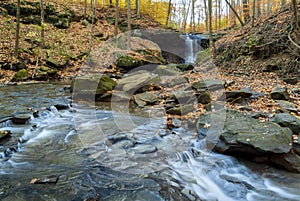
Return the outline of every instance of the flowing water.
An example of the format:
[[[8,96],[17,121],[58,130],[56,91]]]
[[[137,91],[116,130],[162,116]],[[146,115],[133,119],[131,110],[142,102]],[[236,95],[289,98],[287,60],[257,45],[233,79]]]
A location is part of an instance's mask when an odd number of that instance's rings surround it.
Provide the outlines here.
[[[0,141],[0,200],[14,201],[23,200],[84,200],[91,198],[116,201],[123,200],[143,200],[147,201],[170,200],[205,200],[209,201],[218,200],[300,200],[300,176],[263,165],[254,164],[237,160],[231,157],[214,153],[205,149],[204,142],[195,139],[193,131],[187,130],[184,125],[171,132],[164,129],[164,118],[154,117],[149,118],[146,113],[138,111],[128,114],[111,111],[105,107],[87,106],[75,104],[65,110],[58,110],[52,105],[59,104],[69,104],[68,93],[62,85],[55,84],[11,86],[1,88],[1,111],[3,116],[16,112],[22,112],[28,108],[39,109],[39,117],[32,117],[26,125],[16,125],[9,121],[2,122],[0,130],[9,130],[13,133],[11,139],[4,139]],[[31,184],[32,179],[41,179],[53,176],[58,178],[58,183]],[[12,148],[9,153],[6,148]]]

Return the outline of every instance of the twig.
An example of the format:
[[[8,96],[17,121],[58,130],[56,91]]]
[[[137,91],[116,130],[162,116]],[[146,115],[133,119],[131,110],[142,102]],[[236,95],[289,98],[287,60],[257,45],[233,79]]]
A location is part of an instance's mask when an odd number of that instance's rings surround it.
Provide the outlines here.
[[[290,32],[288,35],[289,40],[292,42],[293,46],[294,45],[298,48],[300,49],[300,47],[297,43],[293,41],[290,35]]]

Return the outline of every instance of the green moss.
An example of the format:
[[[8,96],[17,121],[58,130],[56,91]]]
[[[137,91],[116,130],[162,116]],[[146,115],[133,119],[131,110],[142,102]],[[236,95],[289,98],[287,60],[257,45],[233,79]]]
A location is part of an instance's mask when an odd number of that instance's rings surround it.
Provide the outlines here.
[[[22,81],[28,79],[28,71],[26,69],[22,69],[20,70],[13,76],[12,80],[13,82],[17,82]]]
[[[119,67],[126,67],[124,68],[136,67],[143,64],[142,60],[140,58],[132,57],[134,56],[125,55],[123,56],[121,56],[117,59],[116,64]]]

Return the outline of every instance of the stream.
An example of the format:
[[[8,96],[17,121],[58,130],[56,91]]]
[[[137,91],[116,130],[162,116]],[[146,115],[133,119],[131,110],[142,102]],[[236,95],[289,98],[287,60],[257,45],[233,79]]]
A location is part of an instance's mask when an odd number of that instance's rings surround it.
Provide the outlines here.
[[[205,149],[204,142],[195,138],[194,131],[188,130],[178,119],[176,123],[180,126],[172,131],[165,130],[165,118],[149,116],[149,111],[143,111],[134,109],[129,113],[123,113],[109,110],[109,106],[91,106],[76,104],[70,105],[68,88],[61,83],[11,86],[1,87],[1,117],[17,112],[22,112],[30,108],[39,110],[39,115],[31,118],[27,124],[23,125],[13,124],[10,120],[0,123],[0,130],[10,130],[12,134],[11,138],[0,140],[0,200],[4,201],[43,200],[48,201],[59,200],[63,201],[96,200],[127,201],[192,200],[214,201],[241,200],[296,200],[300,200],[300,175],[276,169],[260,164],[255,164],[223,155],[218,154]],[[47,182],[32,184],[34,180],[57,177],[56,183]],[[56,104],[67,105],[69,109],[57,110]]]

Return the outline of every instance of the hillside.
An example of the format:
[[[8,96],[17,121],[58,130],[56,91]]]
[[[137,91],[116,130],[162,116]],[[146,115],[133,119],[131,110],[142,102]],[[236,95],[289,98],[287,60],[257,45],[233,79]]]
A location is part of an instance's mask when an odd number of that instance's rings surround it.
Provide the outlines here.
[[[89,50],[96,48],[101,42],[106,40],[113,35],[115,9],[107,7],[104,8],[96,7],[95,15],[95,19],[92,19],[91,11],[88,7],[86,16],[84,18],[84,6],[77,3],[73,4],[69,2],[63,3],[50,2],[45,4],[45,46],[42,50],[40,47],[41,40],[40,35],[41,28],[40,23],[40,6],[39,1],[33,0],[21,1],[21,15],[19,57],[17,58],[13,57],[15,38],[15,22],[16,10],[15,1],[0,0],[0,75],[0,83],[6,83],[10,81],[15,73],[21,69],[27,69],[30,79],[39,80],[46,80],[50,78],[67,78],[75,75],[77,70],[84,60]],[[155,22],[150,16],[143,15],[138,19],[132,11],[132,28],[143,28],[160,27],[159,23]],[[119,32],[126,31],[127,26],[126,17],[127,19],[126,10],[120,9]],[[94,26],[91,25],[94,20]]]
[[[292,12],[289,5],[274,14],[266,18],[261,19],[255,23],[254,27],[251,27],[250,23],[244,27],[235,29],[228,32],[225,37],[224,37],[216,43],[216,57],[215,61],[217,65],[227,72],[249,75],[252,75],[256,73],[267,72],[274,72],[281,77],[299,76],[300,62],[299,64],[300,50],[294,43],[293,40]]]

